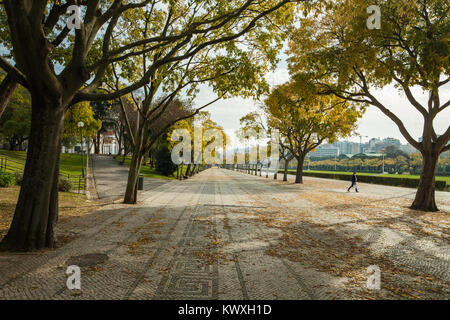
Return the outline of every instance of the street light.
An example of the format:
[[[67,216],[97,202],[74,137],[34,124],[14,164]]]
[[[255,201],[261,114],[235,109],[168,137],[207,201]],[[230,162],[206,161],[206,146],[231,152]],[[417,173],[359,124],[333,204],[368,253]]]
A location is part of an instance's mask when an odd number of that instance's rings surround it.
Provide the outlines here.
[[[335,171],[337,171],[337,152],[335,152],[334,162],[335,164]]]
[[[82,175],[83,179],[85,177],[84,170],[84,161],[83,144],[83,140],[82,129],[84,126],[85,125],[84,122],[80,121],[79,123],[78,121],[78,126],[80,129],[80,142],[82,157]]]
[[[368,136],[363,135],[359,135],[360,139],[360,153],[363,153],[362,146],[362,141],[363,137],[367,138]]]

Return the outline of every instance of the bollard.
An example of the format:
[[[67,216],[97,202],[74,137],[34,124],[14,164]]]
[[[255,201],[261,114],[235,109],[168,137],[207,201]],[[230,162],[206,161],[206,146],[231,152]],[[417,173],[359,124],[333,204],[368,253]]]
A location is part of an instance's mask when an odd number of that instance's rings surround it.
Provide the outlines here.
[[[138,190],[143,190],[144,188],[144,175],[140,174],[138,180]]]

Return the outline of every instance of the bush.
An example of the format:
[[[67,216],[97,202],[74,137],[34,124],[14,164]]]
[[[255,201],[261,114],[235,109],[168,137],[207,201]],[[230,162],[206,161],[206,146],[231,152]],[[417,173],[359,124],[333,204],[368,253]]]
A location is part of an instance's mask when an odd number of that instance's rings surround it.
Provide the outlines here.
[[[16,182],[17,185],[21,185],[23,180],[23,173],[19,171],[15,171],[17,172],[14,172],[14,175]]]
[[[13,174],[8,173],[0,172],[0,187],[2,187],[2,188],[14,186],[16,184],[16,180]]]
[[[169,149],[169,145],[166,143],[162,144],[161,144],[155,154],[155,167],[156,171],[161,173],[166,176],[171,176],[176,169],[176,165],[172,162],[171,156],[171,152]]]
[[[60,177],[59,179],[58,190],[61,192],[69,192],[72,190],[73,186],[73,185],[72,181],[67,178],[63,177]]]

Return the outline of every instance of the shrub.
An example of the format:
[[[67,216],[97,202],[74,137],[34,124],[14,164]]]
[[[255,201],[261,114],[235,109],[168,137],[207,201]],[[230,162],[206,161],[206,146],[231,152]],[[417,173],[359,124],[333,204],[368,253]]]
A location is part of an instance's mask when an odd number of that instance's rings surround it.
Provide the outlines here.
[[[166,143],[162,144],[161,144],[156,152],[155,157],[155,167],[156,171],[161,173],[166,176],[171,176],[176,169],[175,165],[172,161],[171,156],[171,152],[169,149],[169,145]]]
[[[15,171],[17,172],[14,172],[14,175],[16,182],[17,185],[21,185],[23,180],[23,173],[19,171]]]
[[[72,190],[73,186],[73,185],[72,181],[65,177],[60,177],[59,179],[58,190],[61,192],[69,192]]]
[[[4,187],[2,188],[13,186],[17,183],[16,182],[14,175],[9,173],[0,172],[0,187]]]

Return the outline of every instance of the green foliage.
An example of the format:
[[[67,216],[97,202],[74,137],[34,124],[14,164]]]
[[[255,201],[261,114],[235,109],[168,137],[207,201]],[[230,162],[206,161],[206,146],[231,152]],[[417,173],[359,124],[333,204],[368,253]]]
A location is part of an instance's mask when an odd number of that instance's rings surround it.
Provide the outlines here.
[[[66,113],[64,121],[63,142],[64,146],[70,148],[77,144],[80,140],[80,129],[77,124],[81,121],[84,123],[84,127],[82,129],[83,138],[92,138],[96,136],[97,131],[101,128],[102,124],[102,120],[97,120],[94,116],[94,112],[89,102],[83,102],[75,105],[69,108]]]
[[[173,174],[173,173],[176,169],[176,165],[172,162],[171,155],[171,151],[169,147],[169,143],[161,143],[155,153],[155,167],[156,171],[161,173],[166,176],[169,176]]]
[[[2,188],[14,186],[16,184],[16,180],[13,174],[8,173],[0,172],[0,187]]]
[[[73,182],[67,178],[65,177],[60,177],[59,180],[58,187],[58,191],[63,192],[70,192],[73,188]]]
[[[0,136],[10,144],[10,148],[13,149],[21,144],[26,140],[27,140],[30,132],[31,120],[31,100],[29,92],[20,85],[15,91],[10,100],[0,120]]]
[[[22,184],[23,176],[23,172],[17,171],[13,173],[15,174],[14,175],[16,182],[17,185],[21,185]]]

